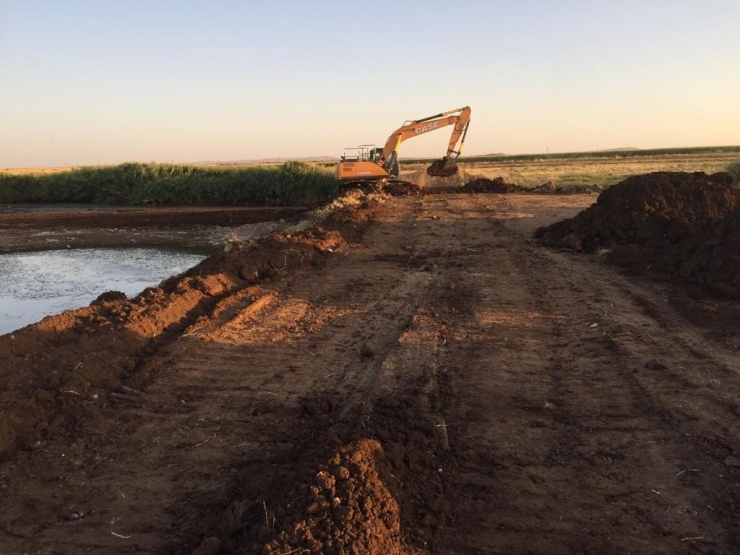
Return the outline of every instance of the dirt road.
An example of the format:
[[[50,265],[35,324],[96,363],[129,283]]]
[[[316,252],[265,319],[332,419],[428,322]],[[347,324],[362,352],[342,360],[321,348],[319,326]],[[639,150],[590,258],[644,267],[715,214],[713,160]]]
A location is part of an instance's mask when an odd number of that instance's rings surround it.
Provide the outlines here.
[[[441,194],[390,199],[373,210],[362,234],[289,264],[290,251],[268,280],[247,281],[171,320],[171,326],[130,337],[116,330],[109,357],[126,352],[125,342],[146,347],[113,378],[44,385],[53,400],[39,399],[40,373],[52,363],[37,353],[13,350],[9,337],[0,338],[4,380],[0,408],[9,412],[24,394],[48,405],[44,423],[0,464],[0,553],[319,553],[550,553],[740,553],[740,341],[737,334],[692,322],[678,307],[690,306],[693,316],[738,307],[680,297],[669,284],[647,283],[621,275],[594,257],[547,250],[531,240],[535,228],[575,214],[595,201],[595,195],[567,196]],[[73,341],[62,322],[42,329],[58,345]],[[103,355],[76,338],[80,360],[92,366]],[[86,399],[74,422],[53,420],[82,396]]]

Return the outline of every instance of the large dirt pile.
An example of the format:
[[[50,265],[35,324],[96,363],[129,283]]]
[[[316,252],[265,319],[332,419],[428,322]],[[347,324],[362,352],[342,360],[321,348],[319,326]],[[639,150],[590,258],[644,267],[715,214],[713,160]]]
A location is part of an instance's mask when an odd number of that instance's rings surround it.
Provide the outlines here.
[[[622,243],[633,243],[646,246],[664,245],[681,241],[700,231],[705,231],[714,224],[724,219],[738,207],[740,201],[739,190],[721,179],[721,175],[708,176],[703,173],[658,172],[645,175],[633,176],[611,187],[599,196],[596,204],[574,217],[537,230],[536,235],[547,245],[591,251]]]
[[[740,293],[740,261],[737,254],[740,250],[740,193],[731,175],[723,172],[710,175],[703,173],[657,172],[628,178],[602,193],[596,204],[574,217],[537,230],[535,235],[546,245],[578,251],[594,252],[600,249],[612,249],[606,259],[618,264],[634,267],[649,267],[703,284],[723,293],[733,296]]]
[[[714,225],[708,234],[692,238],[681,245],[678,272],[681,278],[688,279],[705,286],[720,295],[733,298],[740,298],[740,208],[726,218]]]

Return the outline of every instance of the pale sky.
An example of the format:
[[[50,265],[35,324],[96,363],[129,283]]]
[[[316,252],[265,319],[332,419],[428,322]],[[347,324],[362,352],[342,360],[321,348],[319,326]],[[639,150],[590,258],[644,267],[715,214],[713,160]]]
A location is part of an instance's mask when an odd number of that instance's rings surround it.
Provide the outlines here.
[[[740,0],[546,0],[497,1],[449,0],[298,1],[0,0],[0,168],[120,163],[125,161],[188,162],[341,155],[343,148],[366,143],[383,144],[390,133],[404,122],[469,104],[473,110],[465,154],[565,152],[630,147],[649,148],[740,144]],[[401,156],[442,156],[450,133],[442,130],[403,143]]]

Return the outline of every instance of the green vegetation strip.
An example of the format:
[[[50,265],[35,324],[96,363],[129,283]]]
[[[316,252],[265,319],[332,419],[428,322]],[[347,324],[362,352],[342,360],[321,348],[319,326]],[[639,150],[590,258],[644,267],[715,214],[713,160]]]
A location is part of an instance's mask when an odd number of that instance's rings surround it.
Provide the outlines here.
[[[86,167],[57,173],[43,174],[26,174],[0,173],[0,203],[92,203],[120,205],[312,205],[332,198],[337,192],[337,185],[332,174],[316,165],[303,162],[289,161],[281,165],[234,167],[216,167],[185,165],[128,163],[116,166],[100,167]]]

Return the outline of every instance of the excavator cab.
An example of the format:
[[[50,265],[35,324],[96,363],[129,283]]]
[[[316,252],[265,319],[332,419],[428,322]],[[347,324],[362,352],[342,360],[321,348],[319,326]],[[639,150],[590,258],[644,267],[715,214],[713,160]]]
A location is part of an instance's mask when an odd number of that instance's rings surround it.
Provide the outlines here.
[[[383,153],[383,149],[378,147],[374,148],[370,151],[370,160],[375,162],[379,162],[381,158]]]

